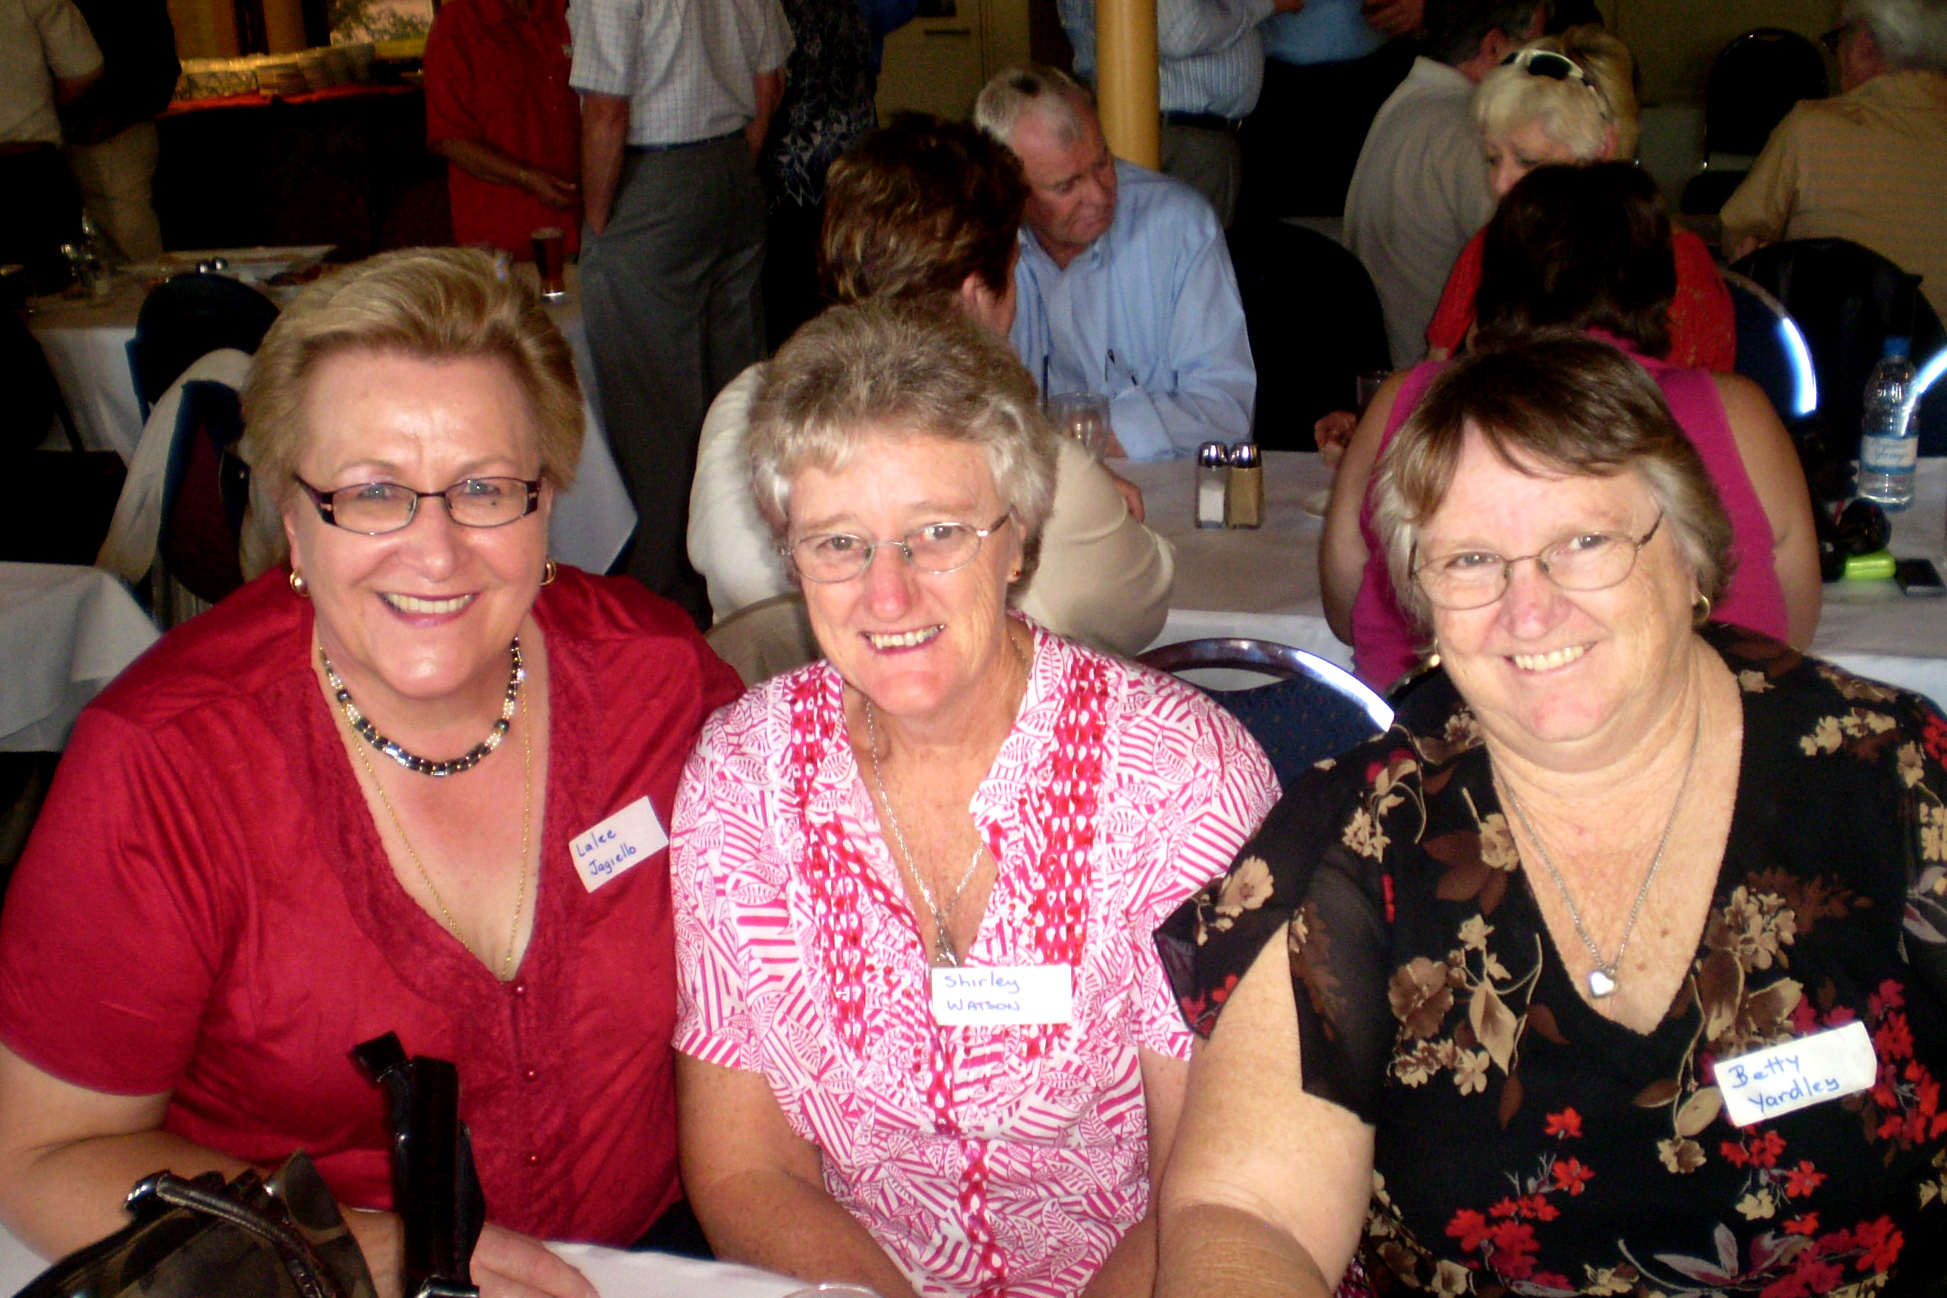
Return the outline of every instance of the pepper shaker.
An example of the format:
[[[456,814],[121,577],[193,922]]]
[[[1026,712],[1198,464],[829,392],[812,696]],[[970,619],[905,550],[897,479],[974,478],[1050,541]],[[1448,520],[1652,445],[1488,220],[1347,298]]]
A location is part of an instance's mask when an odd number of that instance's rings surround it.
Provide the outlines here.
[[[1240,442],[1230,448],[1228,460],[1228,476],[1225,515],[1225,526],[1235,528],[1258,528],[1262,522],[1264,485],[1260,450],[1254,442]]]
[[[1217,528],[1226,526],[1226,499],[1229,476],[1228,455],[1225,445],[1218,441],[1206,441],[1201,444],[1197,455],[1196,476],[1196,527],[1201,528]]]

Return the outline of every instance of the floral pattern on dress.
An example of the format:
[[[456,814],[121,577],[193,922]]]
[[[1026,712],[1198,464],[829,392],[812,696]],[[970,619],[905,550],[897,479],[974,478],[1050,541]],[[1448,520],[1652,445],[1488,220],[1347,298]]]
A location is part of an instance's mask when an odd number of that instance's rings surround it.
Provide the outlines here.
[[[1754,1298],[1903,1292],[1947,1274],[1947,1121],[1939,1085],[1947,1060],[1947,722],[1925,701],[1813,662],[1769,641],[1718,628],[1710,634],[1741,687],[1747,739],[1726,856],[1691,966],[1662,1023],[1642,1035],[1600,1017],[1569,981],[1535,902],[1494,789],[1477,722],[1444,681],[1430,682],[1405,702],[1392,730],[1292,791],[1226,878],[1203,890],[1158,937],[1180,936],[1198,952],[1195,977],[1178,990],[1194,1027],[1209,1032],[1230,989],[1276,925],[1285,925],[1309,1090],[1350,1108],[1376,1127],[1374,1189],[1361,1256],[1378,1292],[1407,1288],[1441,1294],[1745,1295]],[[1871,1089],[1746,1127],[1733,1125],[1714,1079],[1718,1061],[1858,1020],[1866,1025],[1879,1067]],[[1374,953],[1344,938],[1374,930],[1388,946]]]

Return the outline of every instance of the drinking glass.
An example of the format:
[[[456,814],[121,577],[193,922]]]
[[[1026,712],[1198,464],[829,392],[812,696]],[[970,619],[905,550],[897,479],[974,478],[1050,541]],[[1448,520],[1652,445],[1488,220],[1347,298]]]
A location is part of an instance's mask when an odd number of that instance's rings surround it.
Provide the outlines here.
[[[1072,392],[1053,395],[1048,399],[1047,412],[1057,431],[1080,442],[1091,454],[1100,460],[1113,442],[1109,413],[1109,399],[1103,394],[1088,392]]]

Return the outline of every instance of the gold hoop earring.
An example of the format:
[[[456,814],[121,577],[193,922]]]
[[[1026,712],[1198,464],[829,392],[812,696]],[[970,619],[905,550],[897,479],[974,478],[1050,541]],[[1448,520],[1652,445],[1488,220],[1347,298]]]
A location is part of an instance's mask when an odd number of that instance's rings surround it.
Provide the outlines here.
[[[301,599],[309,599],[308,583],[302,575],[294,569],[288,573],[287,583],[294,596]]]
[[[549,559],[545,561],[540,585],[544,587],[553,584],[558,574],[558,565],[554,560]]]

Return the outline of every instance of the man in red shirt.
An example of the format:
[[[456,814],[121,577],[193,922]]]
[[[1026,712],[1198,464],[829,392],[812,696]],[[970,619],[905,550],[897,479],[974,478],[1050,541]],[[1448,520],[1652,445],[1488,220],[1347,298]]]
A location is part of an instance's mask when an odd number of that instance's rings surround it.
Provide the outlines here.
[[[454,242],[461,244],[489,243],[523,259],[532,256],[530,232],[550,225],[564,230],[568,253],[577,250],[579,233],[579,104],[568,83],[570,39],[563,0],[449,0],[440,9],[426,42],[425,77],[428,149],[447,158]]]

